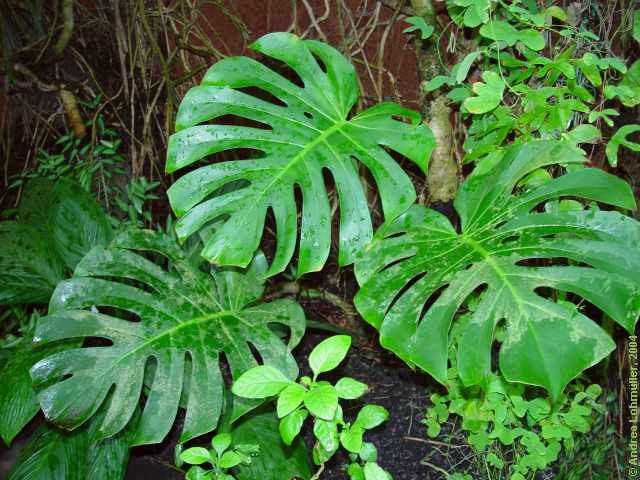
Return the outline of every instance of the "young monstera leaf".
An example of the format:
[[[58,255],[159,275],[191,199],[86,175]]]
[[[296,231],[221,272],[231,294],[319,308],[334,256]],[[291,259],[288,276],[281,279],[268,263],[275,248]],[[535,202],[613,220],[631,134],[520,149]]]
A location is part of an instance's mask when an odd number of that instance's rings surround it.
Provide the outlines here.
[[[298,343],[304,331],[305,321],[301,306],[290,300],[256,303],[263,290],[259,279],[267,268],[265,256],[258,254],[247,272],[214,271],[211,276],[189,262],[179,247],[167,236],[149,231],[133,230],[120,234],[108,248],[96,247],[77,265],[74,277],[60,284],[53,294],[48,315],[39,322],[34,341],[40,343],[69,338],[91,337],[107,340],[111,344],[71,349],[43,359],[31,368],[31,375],[38,392],[41,407],[48,419],[67,429],[73,429],[89,419],[104,402],[108,407],[99,431],[103,437],[111,436],[126,426],[139,402],[144,382],[150,390],[133,438],[133,445],[161,442],[173,424],[182,395],[186,396],[186,414],[181,442],[211,431],[216,427],[222,406],[224,382],[219,365],[223,354],[234,378],[258,364],[250,347],[256,348],[263,362],[295,379],[297,367],[289,349]],[[277,324],[288,327],[290,335],[288,346],[270,327]],[[239,415],[256,406],[239,400],[233,404]],[[154,374],[145,378],[145,371],[152,365]],[[143,254],[152,254],[153,262]]]
[[[499,365],[507,380],[545,387],[556,398],[571,379],[606,356],[616,346],[609,336],[576,305],[553,299],[568,292],[595,305],[632,333],[640,311],[640,223],[616,211],[551,209],[547,212],[536,210],[543,202],[569,196],[629,209],[636,207],[632,193],[627,183],[596,168],[579,168],[526,191],[516,191],[520,180],[534,170],[555,164],[580,165],[586,159],[564,142],[540,141],[514,146],[494,155],[494,162],[482,164],[463,184],[454,202],[462,226],[458,232],[444,215],[419,205],[381,228],[355,267],[361,288],[354,302],[365,319],[380,331],[381,343],[409,363],[417,365],[446,385],[448,333],[455,316],[469,299],[477,295],[478,302],[460,340],[457,354],[459,374],[465,385],[482,384],[491,371],[491,352],[497,325],[504,321],[505,336],[499,351]]]
[[[377,184],[385,217],[391,219],[405,211],[415,200],[415,190],[409,178],[385,149],[390,149],[408,158],[425,171],[434,142],[432,133],[415,112],[391,103],[381,103],[350,118],[350,113],[360,94],[355,69],[338,51],[323,43],[301,39],[289,33],[272,33],[261,38],[251,46],[256,51],[285,63],[297,74],[304,85],[300,87],[257,61],[246,57],[228,57],[210,68],[201,84],[188,92],[179,109],[175,133],[169,140],[166,171],[173,172],[193,164],[214,153],[240,148],[261,152],[256,158],[210,163],[182,176],[167,192],[173,209],[180,218],[175,229],[182,240],[217,220],[218,229],[206,241],[202,254],[208,260],[218,264],[244,266],[249,263],[261,240],[267,210],[272,209],[277,229],[277,250],[267,275],[272,275],[284,269],[292,257],[297,241],[297,211],[294,189],[299,188],[303,197],[297,275],[321,269],[327,258],[331,243],[331,211],[323,173],[330,173],[335,183],[340,205],[339,261],[341,265],[351,264],[355,255],[372,237],[372,225],[366,197],[358,173],[359,164],[367,168]],[[230,115],[260,123],[265,128],[215,124],[215,120]],[[254,87],[276,98],[276,103],[258,98],[240,89]],[[393,117],[409,118],[410,124]]]

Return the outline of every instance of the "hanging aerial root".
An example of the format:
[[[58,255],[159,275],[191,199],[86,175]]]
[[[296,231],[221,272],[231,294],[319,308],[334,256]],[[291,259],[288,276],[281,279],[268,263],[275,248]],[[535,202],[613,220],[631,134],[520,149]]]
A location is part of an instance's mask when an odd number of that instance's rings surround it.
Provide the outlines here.
[[[54,47],[54,51],[56,55],[60,55],[64,51],[72,36],[74,30],[75,22],[73,9],[74,5],[74,0],[62,0],[62,12],[63,26],[62,31]]]

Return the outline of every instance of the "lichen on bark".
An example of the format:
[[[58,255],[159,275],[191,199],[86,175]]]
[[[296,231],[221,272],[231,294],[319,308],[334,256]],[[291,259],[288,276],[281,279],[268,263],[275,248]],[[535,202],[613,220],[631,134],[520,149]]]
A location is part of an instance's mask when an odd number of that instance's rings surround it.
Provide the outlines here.
[[[459,176],[457,163],[454,153],[454,144],[453,127],[450,120],[451,110],[446,97],[441,95],[429,102],[430,117],[428,122],[436,140],[436,145],[431,157],[427,182],[430,202],[449,202],[455,197],[458,187]]]

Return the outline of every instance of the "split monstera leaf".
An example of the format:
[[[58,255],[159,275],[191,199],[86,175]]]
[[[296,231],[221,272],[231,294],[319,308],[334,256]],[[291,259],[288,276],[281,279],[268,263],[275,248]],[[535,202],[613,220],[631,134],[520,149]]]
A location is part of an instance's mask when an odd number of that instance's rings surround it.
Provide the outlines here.
[[[295,378],[299,369],[289,350],[300,341],[305,329],[304,313],[297,303],[287,299],[264,303],[258,302],[263,290],[262,277],[267,267],[265,257],[258,253],[247,271],[216,269],[209,273],[190,261],[176,243],[166,235],[142,230],[122,232],[108,247],[96,247],[77,265],[74,277],[59,284],[50,302],[49,315],[40,321],[34,339],[37,344],[72,338],[101,339],[101,343],[70,349],[44,358],[32,367],[31,372],[42,409],[48,419],[67,429],[76,428],[92,417],[102,404],[108,405],[98,433],[104,437],[112,436],[126,427],[138,405],[145,383],[149,390],[145,406],[132,436],[132,445],[161,442],[172,426],[184,395],[186,414],[181,443],[215,429],[223,406],[224,384],[220,363],[224,354],[233,379],[258,364],[250,347],[255,348],[264,363],[276,368],[288,377]],[[234,404],[236,418],[259,404],[239,399]],[[290,336],[288,344],[282,340],[274,326],[285,326]],[[145,376],[153,364],[152,376]]]
[[[490,377],[492,347],[499,329],[505,331],[499,350],[499,366],[507,380],[542,386],[556,399],[569,381],[608,355],[616,345],[605,331],[586,316],[586,310],[568,300],[583,299],[597,307],[628,331],[633,333],[640,311],[640,223],[616,211],[566,208],[558,200],[567,197],[599,202],[624,209],[636,208],[632,191],[626,182],[599,169],[578,167],[587,160],[564,142],[536,141],[497,152],[479,166],[461,187],[454,202],[461,226],[459,231],[440,213],[417,204],[400,217],[383,225],[356,264],[356,275],[361,288],[354,301],[363,318],[380,331],[381,344],[410,364],[417,365],[446,386],[448,335],[457,313],[467,310],[466,302],[475,297],[480,298],[458,344],[458,373],[465,385],[481,385]],[[569,172],[529,189],[520,187],[522,179],[533,172],[559,163],[567,167]]]
[[[201,84],[188,92],[178,111],[176,132],[170,139],[165,170],[172,172],[188,167],[210,155],[232,149],[250,149],[259,153],[256,158],[216,162],[197,168],[178,179],[168,191],[171,206],[180,219],[176,227],[179,238],[184,239],[214,223],[215,231],[207,237],[202,255],[215,264],[246,266],[259,246],[268,209],[273,212],[277,231],[277,249],[267,277],[283,271],[294,255],[298,234],[295,189],[302,193],[302,217],[299,236],[297,275],[320,270],[328,257],[331,244],[331,209],[323,174],[330,173],[336,186],[340,209],[339,264],[352,264],[355,254],[371,240],[373,233],[368,204],[358,171],[360,164],[369,171],[377,185],[385,218],[391,219],[404,212],[416,200],[415,190],[408,176],[385,149],[393,150],[414,162],[425,172],[434,143],[433,135],[417,113],[392,103],[382,103],[349,117],[360,93],[355,68],[334,48],[316,41],[303,40],[289,33],[272,33],[261,38],[251,46],[256,51],[284,63],[298,75],[304,86],[299,86],[257,61],[246,57],[232,57],[221,60],[209,69]],[[211,123],[229,114],[262,126],[236,126]],[[268,101],[243,91],[249,86],[277,100]],[[407,124],[397,118],[411,120]]]

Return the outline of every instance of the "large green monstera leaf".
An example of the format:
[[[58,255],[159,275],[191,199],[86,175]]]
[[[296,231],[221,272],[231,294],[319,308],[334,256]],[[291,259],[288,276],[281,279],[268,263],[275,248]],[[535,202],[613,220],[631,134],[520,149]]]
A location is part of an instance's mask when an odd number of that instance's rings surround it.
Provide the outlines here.
[[[43,359],[31,368],[31,374],[42,409],[49,420],[67,429],[74,429],[92,416],[104,402],[108,405],[99,433],[105,437],[116,434],[126,426],[139,402],[144,384],[150,389],[132,440],[134,445],[160,442],[172,427],[180,402],[187,407],[181,443],[216,428],[221,411],[225,383],[220,366],[224,356],[234,379],[258,363],[251,348],[256,350],[265,364],[272,365],[293,379],[297,374],[297,366],[289,350],[298,343],[304,331],[305,321],[301,307],[291,299],[256,304],[264,286],[259,279],[267,268],[265,257],[257,254],[247,273],[227,269],[206,273],[189,261],[174,241],[162,234],[141,230],[131,230],[119,235],[108,248],[96,247],[76,266],[74,277],[61,283],[53,293],[48,315],[39,322],[34,341],[40,343],[69,338],[86,338],[90,340],[83,348],[70,349]],[[288,346],[271,327],[280,325],[287,327],[290,333]],[[256,406],[240,404],[238,415]],[[160,266],[168,262],[168,269]]]
[[[277,250],[267,276],[282,271],[292,258],[297,242],[297,208],[294,190],[299,189],[302,195],[302,210],[297,271],[298,275],[322,269],[330,250],[332,212],[323,176],[325,171],[331,174],[338,194],[340,211],[339,261],[342,266],[353,262],[354,254],[372,239],[372,225],[367,201],[358,172],[359,164],[367,168],[377,185],[385,218],[390,219],[406,211],[415,199],[415,190],[409,178],[385,149],[393,150],[414,162],[425,172],[434,141],[432,133],[415,112],[391,103],[381,103],[350,118],[349,114],[358,98],[359,90],[355,69],[338,51],[320,42],[300,39],[289,33],[272,33],[261,38],[251,46],[256,51],[285,63],[298,75],[304,86],[300,87],[257,61],[246,57],[229,57],[212,66],[199,86],[188,91],[179,109],[175,134],[170,137],[166,166],[168,172],[179,170],[218,152],[234,149],[249,149],[260,153],[252,158],[212,163],[183,175],[168,191],[173,211],[181,218],[176,227],[179,237],[184,239],[215,221],[219,222],[213,235],[208,236],[201,255],[217,264],[244,266],[249,263],[261,240],[267,210],[272,209],[277,229]],[[221,117],[230,115],[264,126],[236,126],[211,123]],[[250,86],[275,97],[277,103],[261,99],[242,90]]]
[[[617,212],[591,209],[574,211],[564,208],[541,209],[541,204],[570,196],[628,209],[636,207],[632,193],[627,183],[596,168],[580,168],[585,158],[564,143],[540,141],[513,147],[493,155],[493,161],[480,165],[462,186],[454,202],[461,226],[459,233],[441,213],[416,205],[405,214],[382,227],[355,267],[361,288],[354,302],[365,319],[380,331],[381,343],[409,363],[418,366],[446,385],[448,334],[457,312],[461,313],[471,298],[479,299],[459,341],[457,354],[460,377],[466,385],[482,384],[491,372],[491,353],[497,327],[505,330],[499,353],[499,366],[507,380],[543,386],[556,398],[571,379],[606,356],[616,344],[580,307],[568,302],[567,292],[596,306],[631,333],[636,323],[640,309],[640,223]],[[531,188],[522,188],[521,180],[533,171],[554,164],[567,165],[570,172]]]

